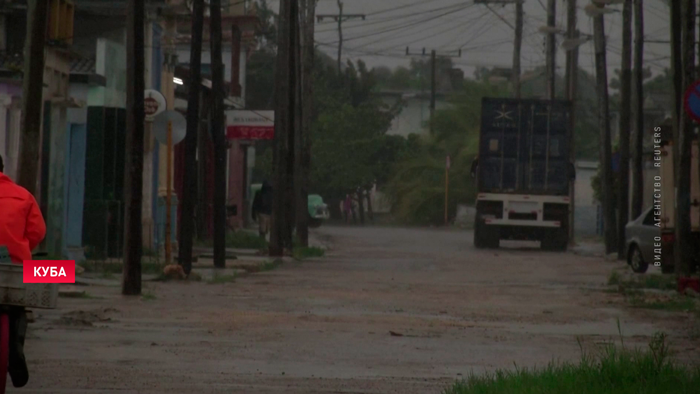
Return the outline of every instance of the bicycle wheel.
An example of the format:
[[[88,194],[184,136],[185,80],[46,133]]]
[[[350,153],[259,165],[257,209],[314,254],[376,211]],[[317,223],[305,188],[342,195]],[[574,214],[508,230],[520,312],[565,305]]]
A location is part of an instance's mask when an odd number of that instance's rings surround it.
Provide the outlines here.
[[[8,374],[9,354],[9,339],[10,335],[9,316],[7,313],[1,313],[0,316],[0,394],[4,394],[5,393]]]

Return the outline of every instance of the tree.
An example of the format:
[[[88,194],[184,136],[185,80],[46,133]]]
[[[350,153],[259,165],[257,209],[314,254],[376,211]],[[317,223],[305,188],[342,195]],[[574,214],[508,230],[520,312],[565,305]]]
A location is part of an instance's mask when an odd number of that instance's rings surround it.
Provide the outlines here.
[[[403,223],[426,225],[444,225],[445,154],[450,154],[452,164],[450,172],[453,179],[469,180],[471,164],[478,151],[478,145],[482,97],[508,97],[510,93],[507,84],[492,84],[486,81],[466,80],[461,90],[449,99],[450,107],[436,111],[434,122],[434,134],[424,137],[412,136],[406,140],[405,146],[399,156],[399,162],[395,165],[385,190],[393,206],[393,212],[397,219]],[[454,214],[458,203],[474,200],[476,189],[472,182],[457,182],[450,185],[448,208],[450,215]]]

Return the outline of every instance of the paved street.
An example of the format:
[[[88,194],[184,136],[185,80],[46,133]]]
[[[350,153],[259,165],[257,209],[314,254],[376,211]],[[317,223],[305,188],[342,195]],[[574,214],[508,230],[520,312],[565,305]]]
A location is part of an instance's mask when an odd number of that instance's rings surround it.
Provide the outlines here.
[[[553,359],[572,360],[580,355],[577,337],[588,347],[616,337],[619,317],[626,345],[645,343],[656,330],[665,330],[676,349],[687,350],[696,346],[687,340],[683,319],[661,312],[628,309],[619,295],[604,292],[608,274],[621,264],[572,254],[544,253],[528,244],[509,244],[496,251],[475,250],[471,233],[423,229],[328,227],[314,233],[332,248],[323,259],[287,264],[273,271],[257,273],[228,284],[147,282],[143,300],[120,297],[119,287],[91,286],[86,290],[92,298],[60,299],[60,309],[40,312],[28,339],[27,351],[32,375],[29,386],[17,393],[270,393],[438,393],[458,377],[499,368],[526,367],[545,364]]]

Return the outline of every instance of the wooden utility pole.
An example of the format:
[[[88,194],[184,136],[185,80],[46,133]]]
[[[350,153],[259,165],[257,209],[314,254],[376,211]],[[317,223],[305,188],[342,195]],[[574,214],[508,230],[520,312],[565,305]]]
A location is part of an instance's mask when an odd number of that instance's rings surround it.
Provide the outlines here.
[[[127,8],[127,52],[126,95],[126,138],[124,196],[125,205],[124,220],[124,262],[123,271],[122,294],[127,295],[141,295],[141,289],[142,228],[143,161],[144,153],[144,124],[145,120],[144,103],[144,92],[145,88],[144,73],[144,33],[145,13],[143,0],[128,0],[126,4]]]
[[[275,143],[273,161],[274,178],[273,183],[274,196],[269,251],[270,256],[282,256],[290,238],[289,231],[289,216],[288,185],[290,184],[289,171],[290,158],[293,157],[293,144],[289,143],[294,140],[294,129],[295,65],[295,55],[292,47],[294,42],[292,29],[296,24],[293,19],[293,5],[297,0],[280,0],[280,6],[278,28],[278,41],[275,92]]]
[[[431,136],[434,131],[434,118],[436,106],[437,74],[437,60],[436,51],[433,49],[431,52],[431,86],[430,109],[430,118],[429,125]]]
[[[301,124],[300,114],[301,106],[298,104],[300,99],[300,85],[299,81],[300,73],[300,49],[299,44],[300,40],[299,21],[299,0],[293,0],[290,5],[289,31],[290,37],[290,51],[289,69],[290,81],[289,102],[290,114],[291,114],[289,131],[287,137],[287,155],[285,166],[286,170],[285,181],[285,200],[290,207],[286,210],[286,215],[284,234],[284,246],[290,253],[293,249],[293,239],[295,226],[296,208],[294,179],[295,181],[295,157],[296,133]]]
[[[691,189],[691,150],[695,125],[685,111],[679,110],[681,114],[677,142],[678,157],[676,171],[676,220],[674,254],[674,263],[676,275],[686,277],[690,275],[691,262],[693,258],[691,234],[691,221],[690,217],[691,205],[690,199]],[[682,70],[682,86],[688,87],[696,80],[695,37],[696,5],[694,0],[682,0],[680,5],[681,13]],[[682,105],[682,96],[678,95],[677,98]]]
[[[429,123],[430,132],[432,133],[433,129],[433,124],[432,120],[436,107],[437,78],[437,61],[438,57],[442,58],[453,57],[461,57],[461,50],[462,49],[458,50],[456,55],[450,55],[444,54],[438,55],[436,50],[431,50],[430,54],[431,60],[431,84],[430,107],[430,112],[431,120]],[[425,47],[420,54],[414,54],[410,52],[410,48],[408,46],[406,49],[406,56],[420,56],[424,57],[427,56]],[[421,83],[423,79],[421,76]]]
[[[623,260],[626,256],[625,227],[629,220],[629,183],[631,115],[631,84],[632,62],[632,0],[625,0],[623,6],[622,37],[622,46],[620,102],[619,139],[620,156],[617,201],[618,215],[617,219],[618,231],[618,259]]]
[[[183,193],[181,197],[181,209],[179,239],[179,262],[187,276],[191,272],[192,264],[194,229],[195,225],[194,221],[195,203],[197,199],[197,148],[199,136],[201,83],[201,58],[203,34],[204,8],[204,0],[193,0],[192,28],[189,67],[187,118],[187,128],[185,140],[185,148],[183,184]]]
[[[514,40],[512,80],[515,98],[521,98],[521,52],[523,36],[524,19],[523,2],[525,0],[517,0],[516,5],[515,37]]]
[[[308,200],[309,187],[311,128],[314,108],[313,101],[313,75],[315,60],[314,31],[315,12],[317,0],[303,0],[301,18],[303,22],[302,27],[301,48],[302,52],[301,59],[301,126],[296,132],[296,143],[297,151],[295,155],[295,184],[297,208],[296,223],[297,239],[301,246],[308,247],[308,227],[309,223]]]
[[[325,14],[317,15],[316,17],[319,22],[326,18],[333,18],[337,22],[338,26],[338,33],[339,39],[338,44],[337,67],[339,74],[342,70],[342,48],[343,44],[342,23],[347,20],[360,18],[364,20],[366,16],[363,14],[344,14],[343,9],[344,3],[340,0],[336,0],[339,8],[339,13],[336,15],[329,14]]]
[[[547,98],[553,101],[556,97],[555,83],[556,79],[556,38],[554,28],[555,30],[556,16],[556,0],[548,0],[547,7],[547,25],[550,30],[547,36],[546,58],[547,62]]]
[[[634,42],[633,97],[634,128],[632,135],[633,146],[632,151],[632,170],[631,189],[632,193],[631,218],[637,218],[642,213],[643,205],[644,182],[643,173],[643,151],[644,129],[644,91],[643,86],[644,76],[643,63],[644,41],[643,0],[634,0],[634,23],[635,35]]]
[[[341,71],[342,59],[342,55],[343,37],[342,32],[343,10],[343,2],[340,0],[336,0],[339,8],[339,12],[337,21],[338,25],[338,34],[339,40],[338,45],[337,66],[339,74]]]
[[[578,58],[579,44],[572,49],[566,52],[566,78],[565,93],[566,99],[571,102],[571,110],[569,128],[570,132],[569,136],[570,157],[573,165],[576,165],[575,127],[576,125],[576,100],[578,84]],[[576,0],[567,0],[567,39],[572,40],[578,39],[579,36],[577,28],[577,4]],[[569,243],[573,244],[575,240],[575,179],[571,179],[569,186],[569,196],[570,200],[569,211]]]
[[[614,205],[612,200],[613,194],[611,136],[609,117],[608,87],[606,53],[606,45],[603,13],[593,16],[594,31],[596,72],[598,103],[598,112],[600,135],[600,174],[601,180],[603,216],[606,255],[616,251],[617,226]]]
[[[17,183],[32,194],[36,193],[39,164],[43,99],[43,81],[45,61],[45,48],[49,0],[28,0],[27,25],[24,54],[23,94],[22,111],[22,130],[20,138],[20,150],[17,175]]]
[[[172,236],[171,232],[172,222],[172,194],[173,162],[172,122],[168,121],[167,125],[166,144],[166,153],[166,198],[165,209],[166,213],[165,228],[165,264],[169,266],[172,262]]]
[[[214,266],[218,268],[224,268],[226,259],[226,186],[227,144],[225,133],[224,97],[225,92],[223,63],[222,58],[222,33],[221,0],[210,0],[210,34],[212,81],[212,132],[214,147],[215,164],[214,173],[213,220],[214,234]]]

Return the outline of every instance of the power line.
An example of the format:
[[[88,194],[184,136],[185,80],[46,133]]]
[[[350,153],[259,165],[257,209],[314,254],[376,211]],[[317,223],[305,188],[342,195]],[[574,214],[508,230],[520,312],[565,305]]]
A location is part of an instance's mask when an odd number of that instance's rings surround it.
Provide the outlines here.
[[[453,24],[446,29],[441,30],[435,33],[428,36],[422,37],[417,40],[411,40],[395,46],[387,47],[387,49],[390,49],[398,47],[404,47],[409,44],[414,44],[418,42],[422,42],[434,37],[444,34],[450,31],[455,30],[456,26]],[[457,25],[466,24],[467,29],[471,27],[470,22],[471,22],[480,18],[480,16],[476,16],[472,18],[467,20],[459,18],[454,18],[457,19]],[[425,34],[425,31],[418,31],[408,35],[403,35],[399,38],[405,38],[414,36],[418,34]],[[359,48],[364,47],[372,44],[372,42],[364,44]],[[446,43],[446,45],[438,49],[444,49],[444,47],[450,45]],[[392,41],[392,38],[389,38],[388,41]]]
[[[364,23],[360,25],[356,25],[345,28],[347,30],[355,28],[365,28],[369,26],[386,23],[386,22],[400,19],[409,18],[417,16],[424,16],[431,13],[438,12],[444,10],[458,8],[464,4],[452,4],[452,5],[426,11],[417,12],[388,17],[370,21]],[[315,31],[321,33],[326,32],[335,32],[335,28],[331,29],[318,29]],[[369,16],[369,13],[364,16]]]
[[[462,5],[459,9],[453,10],[434,16],[430,18],[419,21],[412,22],[407,24],[397,25],[387,28],[382,31],[371,32],[366,34],[349,38],[344,41],[351,41],[369,37],[383,34],[395,31],[403,30],[409,28],[422,24],[465,9],[473,5],[472,3],[467,5]],[[337,41],[331,43],[333,44],[338,43]]]

